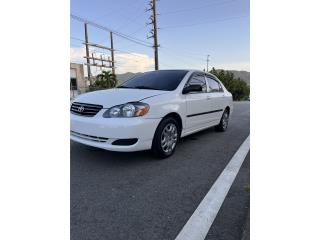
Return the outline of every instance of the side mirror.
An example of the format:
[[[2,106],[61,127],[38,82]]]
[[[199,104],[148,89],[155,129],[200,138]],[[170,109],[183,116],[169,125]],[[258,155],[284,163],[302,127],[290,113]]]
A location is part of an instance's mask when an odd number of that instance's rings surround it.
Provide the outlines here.
[[[202,86],[200,85],[190,85],[186,87],[185,87],[182,92],[184,94],[186,94],[192,92],[202,92]]]

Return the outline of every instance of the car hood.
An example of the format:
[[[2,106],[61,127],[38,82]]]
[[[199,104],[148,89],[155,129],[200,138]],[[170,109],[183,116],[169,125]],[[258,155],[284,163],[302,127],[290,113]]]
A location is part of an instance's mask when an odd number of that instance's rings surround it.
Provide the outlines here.
[[[148,98],[163,94],[168,93],[168,91],[153,90],[137,89],[131,89],[115,88],[113,89],[103,90],[91,92],[89,93],[83,94],[75,98],[74,102],[94,104],[102,105],[104,109],[105,108],[109,108],[116,105],[123,104],[129,102],[139,101]]]

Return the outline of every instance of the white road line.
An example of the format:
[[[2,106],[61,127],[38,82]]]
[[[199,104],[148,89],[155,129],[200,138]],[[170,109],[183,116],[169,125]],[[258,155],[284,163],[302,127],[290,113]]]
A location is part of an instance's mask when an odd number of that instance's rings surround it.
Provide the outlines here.
[[[250,148],[250,134],[239,148],[223,171],[213,185],[190,218],[178,235],[175,240],[204,240],[210,228],[218,213],[220,208],[223,203],[230,188],[234,181],[245,158]]]

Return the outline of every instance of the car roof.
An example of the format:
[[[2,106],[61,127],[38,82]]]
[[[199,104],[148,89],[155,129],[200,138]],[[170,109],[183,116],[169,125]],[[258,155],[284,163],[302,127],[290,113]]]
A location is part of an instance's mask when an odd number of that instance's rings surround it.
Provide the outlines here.
[[[145,71],[147,72],[162,71],[181,71],[196,72],[200,72],[205,73],[204,71],[195,69],[161,69],[159,70],[155,70]]]
[[[163,69],[159,70],[155,70],[145,71],[147,72],[162,71],[186,71],[190,73],[190,72],[192,73],[199,72],[197,73],[202,73],[213,76],[216,78],[217,78],[214,74],[207,72],[206,72],[202,70],[194,69]]]

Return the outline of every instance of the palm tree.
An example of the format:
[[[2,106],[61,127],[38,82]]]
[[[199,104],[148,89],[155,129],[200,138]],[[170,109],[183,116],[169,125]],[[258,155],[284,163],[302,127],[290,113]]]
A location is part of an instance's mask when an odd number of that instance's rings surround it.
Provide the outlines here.
[[[96,79],[93,85],[95,86],[93,87],[104,88],[114,88],[117,84],[117,82],[116,75],[111,73],[110,71],[102,71],[102,73],[97,75],[96,78]]]

